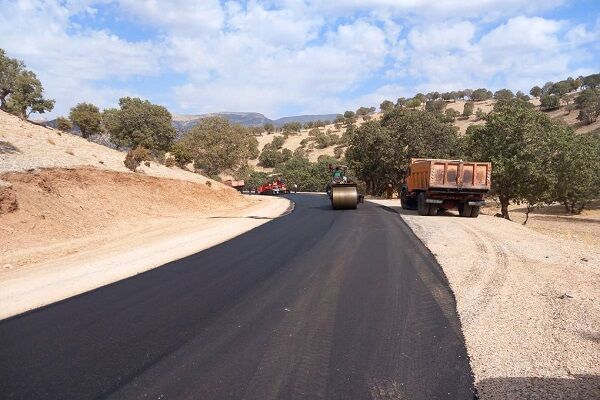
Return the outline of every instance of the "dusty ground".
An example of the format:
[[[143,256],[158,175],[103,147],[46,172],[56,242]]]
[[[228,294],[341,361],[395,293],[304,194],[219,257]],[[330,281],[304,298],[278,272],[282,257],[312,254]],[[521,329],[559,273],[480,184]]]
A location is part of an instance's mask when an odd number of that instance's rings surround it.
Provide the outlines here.
[[[420,217],[415,212],[401,210],[397,200],[381,200],[376,202],[391,206],[402,214],[403,218],[437,258],[449,281],[455,296],[477,385],[481,399],[585,399],[600,398],[600,364],[597,359],[600,352],[600,242],[589,244],[547,236],[516,223],[485,215],[475,219],[461,218],[451,212],[433,217]]]
[[[582,213],[578,215],[573,215],[566,213],[562,205],[554,205],[534,209],[530,214],[527,222],[526,227],[540,233],[556,238],[596,246],[600,243],[600,199],[590,203]],[[510,217],[514,222],[522,224],[526,218],[526,208],[518,205],[511,205],[509,208]],[[488,215],[494,215],[500,212],[500,205],[492,199],[488,199],[486,207],[482,209],[482,213]]]

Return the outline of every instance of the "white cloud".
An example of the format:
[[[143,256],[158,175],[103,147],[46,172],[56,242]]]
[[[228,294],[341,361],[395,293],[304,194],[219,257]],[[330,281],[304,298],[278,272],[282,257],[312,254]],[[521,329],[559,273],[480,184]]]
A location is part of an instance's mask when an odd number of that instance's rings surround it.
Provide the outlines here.
[[[534,1],[530,0],[429,1],[421,0],[231,0],[224,2],[216,0],[0,0],[0,44],[11,56],[21,58],[40,76],[50,97],[57,98],[58,113],[62,113],[78,101],[87,100],[103,106],[114,104],[120,96],[135,92],[137,77],[154,76],[169,78],[177,72],[177,83],[154,94],[175,112],[200,112],[222,110],[260,111],[275,117],[288,112],[333,112],[365,105],[377,105],[384,99],[392,99],[418,91],[459,89],[478,86],[522,88],[596,68],[599,60],[591,48],[598,48],[600,18],[594,27],[572,21],[541,18],[535,14],[554,7],[567,0]],[[111,31],[111,19],[120,25],[131,24],[124,30],[142,34],[147,39],[132,41]],[[106,29],[94,29],[76,24],[82,15]],[[115,14],[104,14],[107,9]]]
[[[92,101],[102,107],[115,103],[119,95],[131,93],[130,91],[114,89],[107,85],[97,85],[97,81],[112,79],[122,81],[135,76],[156,74],[159,70],[158,56],[155,45],[149,42],[132,43],[122,39],[106,31],[85,29],[78,29],[70,24],[69,17],[75,12],[81,11],[90,13],[94,12],[90,5],[80,2],[73,6],[74,2],[63,4],[56,1],[20,1],[16,2],[6,1],[0,2],[0,7],[3,11],[0,15],[0,47],[4,48],[10,56],[25,60],[28,67],[37,73],[44,85],[47,96],[57,100],[55,114],[63,114],[78,101]]]

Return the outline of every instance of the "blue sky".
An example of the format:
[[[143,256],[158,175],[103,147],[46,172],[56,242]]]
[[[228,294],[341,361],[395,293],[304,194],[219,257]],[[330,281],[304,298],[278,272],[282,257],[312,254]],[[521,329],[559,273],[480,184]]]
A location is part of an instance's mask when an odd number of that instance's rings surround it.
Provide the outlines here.
[[[526,91],[533,85],[600,71],[600,2],[596,0],[470,0],[264,0],[245,1],[189,0],[0,0],[0,45],[9,55],[23,60],[41,79],[50,98],[57,99],[56,110],[46,117],[67,114],[71,107],[81,101],[91,102],[103,108],[115,106],[121,96],[138,96],[166,106],[172,113],[189,114],[224,111],[258,111],[272,118],[303,113],[334,113],[363,106],[377,106],[381,101],[433,90],[443,91],[482,87],[494,90],[505,87]]]

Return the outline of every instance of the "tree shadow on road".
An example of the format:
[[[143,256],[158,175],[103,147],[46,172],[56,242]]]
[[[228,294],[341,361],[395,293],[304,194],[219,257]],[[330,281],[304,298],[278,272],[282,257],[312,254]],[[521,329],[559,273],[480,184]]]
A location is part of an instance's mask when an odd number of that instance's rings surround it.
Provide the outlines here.
[[[569,400],[600,399],[600,376],[596,375],[573,375],[572,379],[562,378],[540,378],[536,377],[498,378],[488,378],[477,382],[478,396],[478,400],[512,399],[520,399],[537,400],[554,399]]]

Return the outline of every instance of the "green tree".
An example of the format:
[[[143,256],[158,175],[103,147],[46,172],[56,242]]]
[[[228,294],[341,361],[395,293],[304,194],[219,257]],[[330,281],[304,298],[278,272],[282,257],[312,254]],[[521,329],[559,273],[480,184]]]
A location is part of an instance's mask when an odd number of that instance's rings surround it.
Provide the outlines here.
[[[556,95],[551,94],[549,95],[543,95],[540,100],[540,108],[543,110],[548,111],[552,110],[557,109],[560,107],[560,98]]]
[[[73,124],[77,125],[81,132],[83,138],[88,138],[92,135],[101,133],[102,129],[102,115],[98,107],[89,103],[79,103],[70,110],[69,118]]]
[[[542,89],[540,87],[536,85],[537,86],[532,87],[530,91],[530,95],[534,97],[539,98],[540,97],[542,93]]]
[[[498,196],[501,206],[502,217],[510,219],[508,208],[510,202],[526,203],[529,210],[537,204],[550,202],[556,182],[555,170],[557,151],[560,147],[561,137],[570,129],[559,122],[553,120],[546,115],[529,107],[526,102],[514,101],[502,105],[485,117],[486,125],[470,126],[467,130],[464,146],[468,157],[476,160],[492,162],[492,185],[493,193]]]
[[[549,92],[550,94],[554,94],[560,97],[562,97],[571,92],[572,88],[572,83],[566,80],[564,80],[556,83],[550,88]]]
[[[440,120],[434,113],[423,111],[400,110],[396,109],[385,114],[381,121],[370,121],[357,128],[350,138],[349,146],[346,152],[346,157],[358,177],[367,184],[367,193],[372,194],[380,192],[388,182],[399,182],[403,178],[411,157],[445,158],[458,155],[459,147],[458,137],[456,128],[451,125]]]
[[[460,116],[460,112],[459,111],[452,108],[448,108],[445,112],[446,121],[449,122],[454,122],[457,117]]]
[[[408,108],[416,109],[416,108],[420,107],[422,102],[418,99],[416,98],[414,98],[407,101],[406,100],[405,106]]]
[[[488,100],[492,98],[493,96],[492,92],[484,88],[481,88],[474,90],[471,95],[471,100],[476,102]]]
[[[285,134],[295,134],[300,132],[302,128],[302,124],[298,122],[289,122],[282,125],[283,133]]]
[[[497,101],[503,101],[510,100],[514,98],[514,96],[513,92],[509,89],[501,89],[497,91],[496,91],[493,96]]]
[[[599,88],[600,86],[600,73],[596,74],[592,74],[585,77],[583,77],[583,86],[588,89],[592,89]]]
[[[275,129],[274,125],[271,123],[265,123],[263,126],[264,131],[265,131],[269,134],[273,133]]]
[[[366,116],[375,111],[375,108],[373,107],[361,107],[356,110],[356,115],[359,116]]]
[[[425,104],[425,110],[432,112],[442,113],[446,107],[447,103],[443,100],[439,99],[437,100],[428,100]]]
[[[579,214],[591,200],[600,198],[600,176],[598,172],[600,168],[600,136],[592,134],[574,134],[571,129],[563,135],[559,148],[555,170],[557,177],[554,196],[555,200],[561,202],[569,213]]]
[[[575,106],[579,109],[579,113],[577,119],[587,124],[595,122],[600,114],[600,89],[585,89],[575,100]]]
[[[380,109],[382,112],[386,112],[391,110],[394,108],[394,104],[392,101],[388,100],[384,100],[380,105]]]
[[[148,101],[137,98],[124,97],[119,100],[120,109],[108,110],[105,127],[110,135],[111,139],[117,146],[133,148],[141,145],[155,154],[168,151],[171,147],[176,136],[176,132],[172,124],[172,117],[168,110],[162,106],[153,104]],[[201,124],[207,119],[202,119],[199,125],[206,126]]]
[[[16,78],[13,88],[13,91],[6,102],[6,106],[7,110],[23,119],[27,119],[31,113],[43,113],[47,111],[51,111],[54,107],[55,101],[43,98],[44,91],[41,83],[34,73],[30,71],[22,71]]]
[[[67,118],[63,117],[58,117],[56,120],[56,128],[61,131],[66,132],[72,131],[73,127],[72,122]]]
[[[419,103],[424,103],[427,99],[425,95],[422,93],[417,93],[414,97],[414,98],[419,100],[421,102]]]
[[[515,96],[518,99],[524,101],[529,101],[530,99],[530,97],[521,91],[518,91]]]
[[[281,136],[275,136],[272,141],[271,143],[272,147],[276,149],[280,149],[282,148],[284,143],[285,143],[285,137]]]
[[[397,100],[396,104],[396,108],[403,108],[406,104],[407,101],[406,98],[402,97],[399,97]]]
[[[469,101],[470,102],[465,102],[462,115],[467,118],[468,118],[473,114],[474,108],[474,103]]]
[[[3,49],[0,49],[0,110],[8,111],[7,104],[8,97],[14,92],[17,79],[17,77],[24,72],[25,66],[22,61],[8,57]]]

